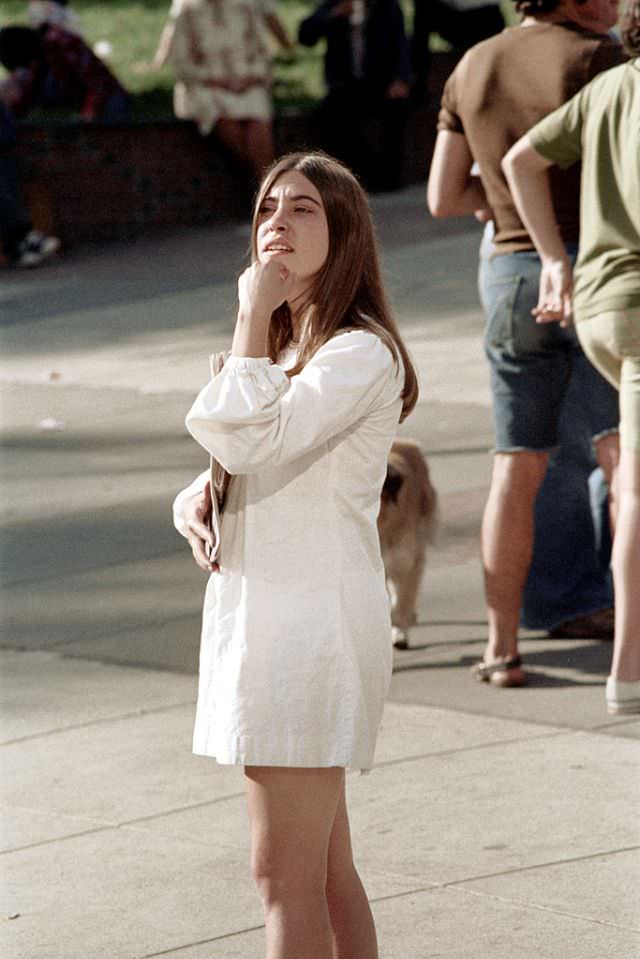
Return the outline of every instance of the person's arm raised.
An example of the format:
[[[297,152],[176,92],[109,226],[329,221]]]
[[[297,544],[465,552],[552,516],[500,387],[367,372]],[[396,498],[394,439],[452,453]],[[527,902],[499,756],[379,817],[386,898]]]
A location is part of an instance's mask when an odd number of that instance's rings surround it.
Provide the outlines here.
[[[255,262],[241,274],[238,283],[238,292],[239,306],[231,353],[238,357],[268,357],[268,333],[273,311],[286,301],[295,281],[295,275],[279,262],[271,262],[264,264]]]

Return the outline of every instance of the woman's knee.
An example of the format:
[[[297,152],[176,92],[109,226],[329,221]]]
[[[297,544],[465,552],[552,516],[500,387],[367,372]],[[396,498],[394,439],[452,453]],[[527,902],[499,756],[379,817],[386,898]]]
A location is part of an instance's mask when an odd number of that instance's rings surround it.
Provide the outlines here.
[[[272,852],[264,848],[257,848],[252,854],[251,873],[264,906],[268,908],[278,903],[297,901],[319,897],[324,897],[327,881],[326,865],[320,863],[314,864],[303,857],[294,857],[283,855],[281,851]]]
[[[346,857],[337,862],[329,859],[326,881],[326,896],[329,903],[339,903],[350,899],[360,884],[360,879],[355,865],[350,857]]]
[[[545,451],[521,450],[523,451],[503,452],[499,451],[494,454],[492,476],[492,487],[503,496],[514,496],[521,500],[534,500],[545,474],[547,466],[549,454]]]

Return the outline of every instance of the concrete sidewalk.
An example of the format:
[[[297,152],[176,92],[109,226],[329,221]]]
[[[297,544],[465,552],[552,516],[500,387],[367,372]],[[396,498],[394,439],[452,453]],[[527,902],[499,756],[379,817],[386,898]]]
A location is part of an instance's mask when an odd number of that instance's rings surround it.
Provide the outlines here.
[[[183,429],[183,415],[206,373],[206,354],[226,342],[233,325],[234,278],[248,231],[238,227],[190,233],[75,255],[36,273],[3,272],[1,283],[4,591],[1,681],[4,706],[2,757],[1,954],[9,959],[258,959],[264,955],[260,908],[248,874],[248,834],[240,771],[190,756],[203,579],[168,523],[171,497],[202,465],[200,453]],[[424,442],[441,499],[442,534],[425,576],[420,619],[407,652],[398,653],[375,769],[368,777],[349,776],[355,850],[378,923],[382,959],[631,959],[640,954],[640,834],[637,823],[639,719],[607,717],[603,697],[611,644],[591,641],[552,641],[530,632],[522,644],[531,683],[526,689],[501,691],[473,682],[468,668],[481,655],[486,629],[478,554],[479,521],[488,483],[492,429],[475,281],[478,232],[472,222],[438,224],[427,219],[419,188],[374,200],[389,289],[421,374],[424,397],[403,430]]]

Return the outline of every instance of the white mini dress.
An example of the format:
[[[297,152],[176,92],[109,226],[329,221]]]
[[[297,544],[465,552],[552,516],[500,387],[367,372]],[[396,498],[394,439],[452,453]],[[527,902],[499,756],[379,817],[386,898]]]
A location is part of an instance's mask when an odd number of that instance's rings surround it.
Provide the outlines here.
[[[174,24],[174,35],[170,52],[170,60],[176,76],[174,91],[174,111],[179,118],[194,120],[203,136],[209,134],[222,116],[238,120],[255,119],[270,123],[272,115],[271,86],[271,55],[266,18],[277,12],[275,0],[173,0],[169,15]]]
[[[388,454],[399,421],[404,372],[382,340],[371,332],[354,330],[340,333],[319,349],[299,375],[289,378],[284,371],[295,363],[295,350],[286,351],[277,365],[265,358],[229,357],[223,369],[199,394],[185,420],[190,433],[234,475],[222,521],[221,569],[209,577],[204,604],[194,753],[215,757],[220,764],[370,769],[391,674],[392,654],[390,614],[376,523]],[[174,520],[179,532],[187,533],[181,511],[185,496],[207,481],[205,472],[174,503]]]

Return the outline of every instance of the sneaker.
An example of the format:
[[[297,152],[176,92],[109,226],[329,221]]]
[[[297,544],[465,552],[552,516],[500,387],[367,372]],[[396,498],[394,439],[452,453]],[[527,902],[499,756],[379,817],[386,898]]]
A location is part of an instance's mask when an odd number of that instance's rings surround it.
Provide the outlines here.
[[[640,680],[636,681],[620,681],[609,675],[606,685],[606,698],[607,710],[610,715],[619,715],[640,713]]]
[[[28,268],[38,266],[51,256],[57,252],[60,246],[60,240],[56,237],[46,235],[38,231],[32,230],[26,236],[19,245],[17,259],[18,265]]]

